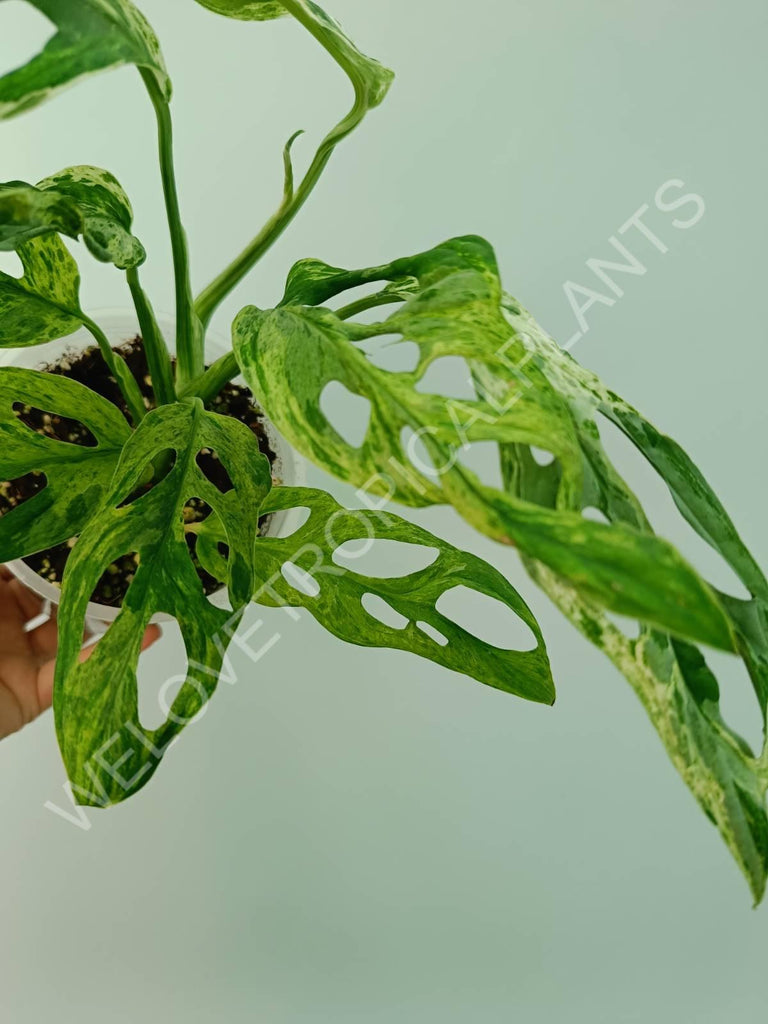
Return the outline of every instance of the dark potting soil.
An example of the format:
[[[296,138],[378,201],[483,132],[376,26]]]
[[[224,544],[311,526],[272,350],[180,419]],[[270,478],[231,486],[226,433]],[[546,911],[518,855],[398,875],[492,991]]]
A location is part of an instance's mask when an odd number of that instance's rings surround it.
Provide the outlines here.
[[[98,346],[78,352],[67,353],[55,364],[43,367],[46,372],[65,376],[84,384],[117,406],[130,423],[130,417],[122,395],[102,358]],[[276,456],[270,445],[263,413],[255,403],[249,389],[229,383],[210,404],[211,411],[236,418],[246,424],[257,438],[260,449],[274,466]],[[97,441],[84,424],[17,402],[13,412],[25,425],[45,436],[87,447],[96,447]],[[129,554],[110,565],[96,585],[91,601],[111,607],[119,607],[137,570],[137,555]],[[55,547],[24,558],[24,562],[48,582],[60,585],[68,558],[78,538],[74,537]],[[0,516],[29,499],[46,485],[45,474],[33,472],[12,481],[0,481]],[[138,383],[148,410],[155,406],[150,377],[141,337],[137,337],[115,349],[127,363]],[[228,473],[213,450],[203,449],[197,458],[197,464],[208,479],[223,493],[232,488]],[[196,556],[196,533],[187,531],[185,535],[192,559],[207,595],[221,588],[221,584],[203,569]],[[184,508],[184,522],[190,524],[203,521],[212,511],[201,499],[192,499]],[[129,498],[134,500],[153,486],[156,481],[150,481]],[[261,526],[263,532],[270,517],[262,517]]]

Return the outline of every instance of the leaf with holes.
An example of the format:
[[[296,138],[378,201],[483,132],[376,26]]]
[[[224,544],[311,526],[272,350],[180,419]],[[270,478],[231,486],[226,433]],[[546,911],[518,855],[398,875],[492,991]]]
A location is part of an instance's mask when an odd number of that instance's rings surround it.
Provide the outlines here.
[[[477,556],[459,550],[425,530],[390,513],[346,509],[324,492],[308,488],[281,487],[273,489],[263,506],[262,513],[305,507],[311,512],[308,521],[288,538],[259,537],[256,546],[257,588],[253,599],[264,605],[306,608],[327,630],[348,643],[408,651],[501,690],[538,702],[552,704],[556,696],[544,640],[535,617],[518,593],[498,571]],[[436,609],[442,595],[460,585],[501,602],[531,630],[537,644],[533,650],[502,650],[475,637]],[[334,555],[345,543],[360,541],[363,547],[376,539],[435,549],[436,559],[429,567],[398,578],[372,577],[334,563]],[[202,528],[207,569],[219,577],[225,565],[215,549],[224,538],[214,522],[206,521]],[[402,630],[386,624],[367,612],[362,601],[368,595],[375,595],[406,620]],[[433,638],[429,627],[448,642],[443,644]],[[315,592],[307,594],[307,580]]]
[[[92,73],[126,64],[133,64],[153,75],[166,98],[170,98],[171,86],[156,36],[140,11],[128,0],[28,0],[59,29],[41,52],[26,64],[0,78],[0,119],[9,118],[37,106],[67,86]]]
[[[504,302],[508,318],[514,330],[527,334],[533,358],[554,389],[570,404],[579,442],[592,473],[581,505],[595,504],[613,521],[629,522],[636,528],[650,532],[650,527],[637,500],[611,465],[600,444],[597,417],[602,415],[620,428],[664,481],[684,519],[705,542],[724,559],[751,595],[749,601],[719,592],[719,601],[729,616],[739,652],[747,665],[764,718],[768,704],[768,581],[744,543],[728,513],[700,471],[680,445],[659,431],[634,408],[610,390],[592,373],[582,367],[556,345],[517,302],[510,299]]]
[[[254,543],[258,528],[258,511],[271,485],[269,463],[261,453],[255,435],[241,422],[205,411],[199,400],[163,407],[148,414],[126,444],[103,504],[84,530],[67,564],[59,613],[60,649],[57,661],[54,706],[60,746],[75,794],[81,803],[103,805],[125,800],[150,779],[169,745],[215,691],[226,648],[254,588]],[[138,717],[137,662],[146,626],[157,612],[177,618],[189,660],[188,673],[163,725],[151,731],[143,729]],[[207,503],[225,527],[229,549],[227,584],[233,613],[215,607],[206,597],[185,539],[184,507],[194,497]],[[131,552],[139,554],[138,568],[118,616],[87,662],[79,663],[78,657],[89,598],[103,572],[119,557]],[[202,448],[215,449],[235,487],[224,495],[201,471],[195,458]],[[177,454],[174,466],[155,486],[135,500],[131,497],[158,455],[169,450]]]
[[[768,781],[768,742],[759,757],[723,720],[720,710],[720,689],[700,650],[645,626],[635,640],[613,625],[590,600],[540,563],[528,558],[525,564],[534,579],[586,637],[607,654],[627,678],[643,704],[672,761],[710,820],[714,822],[748,880],[756,901],[763,897],[768,873],[768,821],[765,798]],[[558,393],[570,409],[575,437],[583,454],[585,473],[584,489],[575,508],[597,507],[612,524],[625,523],[650,535],[652,529],[639,501],[607,457],[601,442],[599,420],[601,416],[615,423],[632,441],[666,483],[685,521],[726,561],[753,596],[747,601],[719,592],[719,602],[729,616],[739,651],[752,680],[764,723],[768,682],[768,588],[764,577],[723,506],[691,459],[676,442],[660,433],[647,420],[557,346],[519,303],[508,297],[503,301],[506,315],[517,336],[526,336],[531,365],[541,370],[548,387]],[[545,469],[537,465],[523,446],[503,446],[502,458],[507,486],[513,495],[555,506],[558,492],[544,483]],[[494,385],[485,369],[478,371],[486,388]]]
[[[282,304],[270,312],[247,306],[236,318],[233,329],[234,351],[246,379],[276,425],[300,451],[334,474],[365,489],[415,505],[451,502],[473,526],[541,561],[606,607],[647,621],[679,634],[731,651],[736,643],[730,622],[714,593],[669,543],[625,525],[608,526],[587,520],[569,509],[582,493],[584,466],[569,409],[538,368],[525,363],[526,350],[501,313],[502,294],[493,250],[480,238],[455,239],[428,252],[381,267],[348,273],[315,261],[303,261],[292,270]],[[558,509],[548,510],[486,485],[459,461],[464,445],[487,440],[545,448],[556,456],[560,469]],[[314,305],[351,288],[374,282],[416,278],[420,288],[394,313],[380,323],[361,324]],[[505,380],[504,392],[485,391],[473,402],[420,393],[416,387],[430,365],[443,356],[459,356]],[[371,403],[371,418],[363,444],[355,450],[332,426],[320,409],[321,392],[334,380]],[[420,360],[414,372],[394,373],[376,367],[356,343],[385,334],[397,334],[419,346]],[[406,427],[423,442],[437,470],[416,466],[401,437]]]
[[[14,367],[0,368],[0,480],[11,481],[31,473],[44,474],[46,485],[33,496],[0,517],[0,564],[53,547],[78,535],[95,512],[111,479],[121,451],[130,433],[127,422],[115,406],[79,383],[62,376]],[[52,415],[80,422],[88,428],[96,443],[91,447],[64,442],[38,433],[23,424],[14,411],[14,406],[38,408]]]

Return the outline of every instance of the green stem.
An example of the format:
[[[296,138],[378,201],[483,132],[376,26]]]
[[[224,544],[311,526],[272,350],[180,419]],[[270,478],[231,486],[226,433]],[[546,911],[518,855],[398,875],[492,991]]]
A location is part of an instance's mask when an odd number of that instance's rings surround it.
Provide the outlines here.
[[[87,316],[81,314],[82,323],[97,341],[103,357],[125,400],[135,426],[137,426],[146,414],[146,407],[139,387],[128,366],[122,358],[114,352],[107,338],[99,326]]]
[[[335,315],[341,320],[345,320],[360,313],[380,306],[394,304],[399,299],[391,292],[386,290],[375,294],[363,297],[335,311]]]
[[[178,377],[182,384],[202,374],[204,367],[203,334],[194,315],[187,241],[181,218],[175,176],[173,149],[173,129],[170,108],[154,76],[147,70],[141,68],[141,74],[156,113],[158,133],[158,144],[162,183],[172,247],[175,282],[176,308],[176,348]]]
[[[180,394],[181,399],[194,395],[202,399],[203,403],[207,405],[224,387],[230,381],[239,374],[239,366],[233,353],[229,352],[215,361],[203,375],[195,381],[190,383]]]
[[[176,401],[171,360],[164,338],[157,324],[151,304],[141,286],[137,268],[131,268],[125,273],[134,302],[142,334],[144,349],[155,395],[158,405],[171,404]]]
[[[249,245],[239,255],[197,298],[194,309],[204,329],[223,300],[250,271],[290,225],[313,191],[338,144],[360,124],[367,112],[382,101],[393,77],[391,72],[360,54],[343,35],[304,0],[282,0],[283,5],[317,40],[347,73],[355,89],[354,105],[345,118],[323,139],[307,172],[295,192],[289,150],[293,137],[286,148],[286,186],[283,200],[279,208]]]

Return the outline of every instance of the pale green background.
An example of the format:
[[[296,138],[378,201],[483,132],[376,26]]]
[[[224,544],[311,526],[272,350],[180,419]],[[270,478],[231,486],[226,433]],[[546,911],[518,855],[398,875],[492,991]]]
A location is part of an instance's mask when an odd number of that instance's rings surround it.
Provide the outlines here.
[[[189,731],[147,791],[123,807],[94,816],[85,834],[42,808],[46,800],[62,801],[63,776],[50,717],[0,746],[3,833],[0,843],[0,1015],[15,1024],[163,1021],[280,1024],[499,1024],[506,1023],[715,1024],[739,1015],[765,1017],[768,907],[757,912],[724,847],[671,768],[625,681],[528,586],[514,556],[475,535],[450,512],[435,510],[417,518],[500,565],[524,589],[546,629],[560,692],[555,710],[532,706],[405,655],[344,648],[309,621],[276,620],[284,636],[255,674],[244,654],[234,658],[242,681],[221,690],[203,722]],[[763,563],[768,563],[764,503],[766,234],[766,9],[763,0],[472,0],[327,0],[360,44],[399,71],[388,104],[339,153],[308,210],[225,311],[274,301],[290,262],[306,254],[349,265],[378,263],[471,230],[495,241],[507,285],[562,339],[576,328],[561,287],[566,279],[589,282],[585,259],[610,255],[606,239],[669,178],[681,178],[707,201],[706,217],[686,233],[653,208],[647,219],[671,250],[663,257],[637,237],[631,246],[649,267],[612,309],[596,307],[577,355],[693,451]],[[296,148],[299,162],[347,101],[346,84],[295,24],[246,25],[219,19],[188,0],[144,0],[143,7],[161,35],[176,88],[180,183],[194,251],[194,279],[201,285],[268,214],[279,197],[281,143],[298,126],[312,131]],[[138,232],[152,254],[144,274],[159,308],[173,305],[150,114],[134,71],[98,76],[0,131],[0,178],[37,179],[69,163],[90,162],[113,169],[135,200]],[[27,56],[41,20],[19,0],[0,1],[0,72]],[[646,494],[659,526],[696,559],[702,549],[675,520],[666,497],[622,448],[618,462]],[[120,276],[82,256],[88,309],[127,304]],[[726,708],[741,725],[752,711],[743,672],[722,656]],[[153,653],[149,684],[169,674],[172,642]],[[707,554],[699,564],[722,582],[728,576]]]

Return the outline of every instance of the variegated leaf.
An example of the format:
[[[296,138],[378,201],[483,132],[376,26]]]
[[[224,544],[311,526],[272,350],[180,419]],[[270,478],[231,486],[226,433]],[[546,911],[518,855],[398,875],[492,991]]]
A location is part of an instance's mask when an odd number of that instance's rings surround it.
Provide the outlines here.
[[[83,222],[83,238],[90,252],[101,262],[112,263],[121,270],[136,267],[144,262],[146,254],[141,242],[131,233],[133,211],[127,195],[118,181],[110,172],[93,166],[82,165],[67,168],[39,182],[37,188],[43,192],[65,197],[77,207]]]
[[[768,820],[765,797],[768,786],[768,742],[757,757],[741,737],[726,725],[719,710],[720,688],[702,653],[692,646],[643,626],[634,640],[604,617],[598,608],[540,563],[527,559],[528,571],[584,635],[609,656],[634,687],[674,764],[711,821],[715,823],[749,883],[756,902],[763,898],[768,874]],[[506,297],[503,308],[517,335],[525,337],[531,361],[569,406],[586,467],[584,492],[577,507],[596,506],[614,523],[625,522],[647,531],[651,529],[639,501],[612,465],[600,442],[600,416],[607,418],[623,430],[666,483],[682,515],[704,541],[723,557],[751,594],[749,601],[719,592],[719,600],[731,618],[739,652],[750,675],[765,726],[768,669],[768,589],[765,578],[719,499],[688,455],[555,343],[516,300]],[[508,486],[514,494],[552,504],[556,498],[542,489],[543,470],[523,446],[502,446],[502,461]],[[494,386],[485,371],[475,368],[485,387]]]
[[[74,82],[94,72],[127,64],[133,64],[153,75],[166,98],[170,97],[171,86],[156,36],[140,11],[128,0],[28,0],[57,27],[57,31],[40,53],[23,66],[0,78],[0,119],[8,118],[35,107]]]
[[[639,697],[672,762],[710,821],[715,824],[748,882],[756,904],[764,897],[768,867],[768,820],[765,804],[768,770],[765,757],[756,757],[746,743],[726,725],[719,711],[719,684],[696,647],[644,627],[636,640],[629,637],[603,614],[600,608],[539,563],[527,559],[526,565],[533,578],[575,626],[615,664]]]
[[[45,474],[45,486],[32,497],[0,517],[0,564],[50,548],[78,535],[99,506],[130,431],[127,422],[114,405],[77,382],[62,376],[15,367],[2,367],[0,371],[0,480],[10,481],[34,472]],[[14,413],[14,405],[28,406],[83,423],[97,441],[95,448],[72,444],[39,434],[22,423]]]
[[[202,6],[216,13],[232,18],[241,20],[260,21],[270,20],[285,15],[287,12],[280,0],[196,0]]]
[[[492,249],[480,239],[463,237],[419,256],[352,273],[308,259],[292,270],[283,301],[275,311],[243,310],[236,322],[234,335],[237,358],[270,416],[300,450],[342,479],[411,504],[450,502],[480,531],[517,545],[532,576],[592,642],[610,656],[634,686],[676,767],[724,838],[759,900],[768,868],[768,823],[764,800],[768,778],[768,744],[759,757],[721,720],[718,684],[699,651],[678,637],[686,637],[737,650],[749,670],[764,718],[768,693],[768,590],[765,579],[717,497],[687,455],[551,341],[519,303],[503,295]],[[686,521],[728,562],[752,595],[748,601],[720,592],[702,581],[671,547],[655,536],[641,505],[605,453],[600,438],[600,416],[615,422],[662,475]],[[320,393],[334,379],[371,402],[371,420],[362,446],[353,448],[333,429],[319,406]],[[383,288],[335,312],[318,306],[359,285],[416,278],[418,287],[395,313],[381,323],[361,324],[348,319],[384,300]],[[465,402],[423,394],[416,388],[430,364],[443,355],[466,358],[477,398]],[[421,358],[413,373],[387,373],[370,362],[358,343],[387,333],[418,344]],[[497,442],[505,489],[484,486],[460,461],[464,447],[482,439]],[[403,426],[421,436],[434,467],[415,465],[402,439]],[[640,638],[632,641],[605,616],[606,607],[640,619]],[[596,523],[582,515],[590,506],[600,509],[611,525]],[[555,461],[541,466],[532,449],[551,451]]]
[[[386,511],[347,510],[324,492],[308,488],[281,487],[273,489],[263,506],[262,513],[305,507],[310,514],[306,523],[288,538],[260,537],[256,545],[257,588],[253,600],[268,606],[305,607],[330,633],[351,644],[408,651],[488,685],[533,701],[551,704],[556,696],[545,644],[537,621],[519,594],[498,571],[478,557],[459,550],[425,530]],[[530,650],[501,649],[484,642],[437,610],[439,597],[458,586],[489,596],[507,606],[532,632],[536,646]],[[358,540],[363,551],[369,543],[385,540],[434,549],[436,558],[427,568],[399,577],[375,577],[354,571],[334,561],[334,554],[344,545]],[[222,578],[226,565],[218,553],[218,542],[225,540],[215,519],[202,524],[197,548],[211,573]],[[367,594],[381,599],[403,619],[402,629],[386,624],[367,611],[362,602]],[[307,580],[313,580],[318,593],[308,594]]]
[[[235,354],[247,380],[279,429],[299,450],[332,473],[367,490],[416,505],[450,502],[471,524],[495,539],[518,546],[607,608],[642,619],[676,633],[730,650],[735,644],[732,626],[714,592],[666,541],[627,525],[609,526],[586,519],[574,508],[583,490],[583,460],[567,406],[534,365],[517,370],[526,352],[501,313],[501,289],[493,251],[482,239],[471,237],[454,240],[419,256],[359,272],[344,272],[315,261],[303,261],[291,271],[284,300],[277,309],[265,312],[249,306],[238,315],[233,328]],[[464,446],[487,440],[541,447],[556,455],[560,472],[556,510],[548,510],[486,485],[459,461]],[[419,289],[383,322],[358,324],[315,304],[361,284],[415,278]],[[505,382],[502,394],[487,393],[475,401],[460,401],[418,392],[417,386],[433,361],[450,354],[480,365]],[[371,418],[363,444],[357,450],[338,434],[320,408],[321,392],[334,380],[371,403]],[[420,359],[413,373],[393,373],[377,367],[355,343],[390,333],[419,345]],[[425,443],[434,467],[417,467],[403,441],[404,427]]]
[[[133,214],[129,199],[115,177],[105,170],[88,166],[78,166],[66,169],[45,179],[34,186],[21,182],[12,182],[0,185],[0,250],[12,251],[29,239],[52,233],[60,233],[76,239],[81,235],[92,254],[102,262],[110,262],[121,269],[139,266],[147,258],[143,246],[131,233]]]
[[[251,431],[239,421],[209,413],[198,400],[162,407],[148,414],[127,442],[105,499],[75,546],[65,573],[59,617],[60,649],[57,660],[54,705],[59,742],[74,792],[81,804],[107,805],[127,799],[150,779],[169,744],[196,715],[215,690],[226,648],[254,588],[254,543],[258,527],[258,510],[271,485],[270,467]],[[163,612],[177,618],[188,655],[188,674],[161,727],[145,730],[139,720],[136,670],[142,639],[153,614]],[[229,547],[228,587],[233,613],[217,608],[206,598],[185,540],[184,506],[194,497],[208,503],[224,526]],[[117,558],[136,551],[140,561],[117,618],[86,663],[80,663],[78,657],[89,598],[103,572]],[[225,494],[206,478],[195,460],[202,448],[215,449],[235,487]],[[147,471],[163,453],[175,454],[175,464],[163,479],[137,499],[133,494]]]
[[[72,200],[58,193],[47,193],[23,182],[9,182],[0,185],[0,251],[14,251],[22,244],[42,235],[57,232],[76,239],[81,232],[83,225],[81,213]]]
[[[14,348],[36,345],[67,336],[77,330],[83,324],[79,300],[79,272],[75,261],[60,238],[54,234],[48,234],[17,244],[16,249],[25,273],[20,279],[0,271],[0,348]]]

